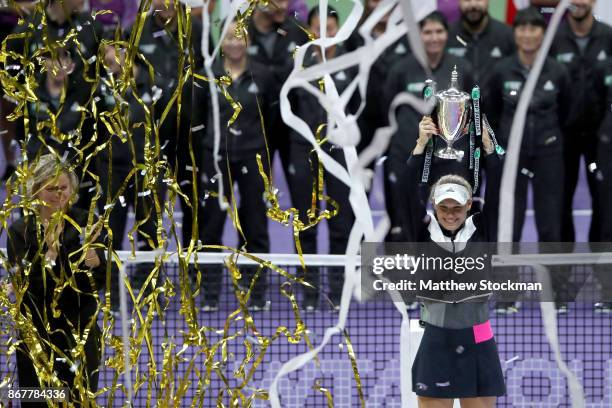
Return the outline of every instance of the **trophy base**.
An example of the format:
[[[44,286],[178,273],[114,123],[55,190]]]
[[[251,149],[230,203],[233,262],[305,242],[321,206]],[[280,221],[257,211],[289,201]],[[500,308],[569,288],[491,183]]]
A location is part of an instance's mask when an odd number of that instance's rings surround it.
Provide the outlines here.
[[[434,152],[436,153],[433,154],[437,157],[448,160],[454,160],[461,161],[463,158],[465,153],[461,150],[451,149],[453,148],[447,147]]]

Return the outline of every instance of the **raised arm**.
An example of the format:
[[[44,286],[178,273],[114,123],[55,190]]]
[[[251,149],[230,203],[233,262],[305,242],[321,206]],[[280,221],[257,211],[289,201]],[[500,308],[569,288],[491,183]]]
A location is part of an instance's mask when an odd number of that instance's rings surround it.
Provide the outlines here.
[[[408,219],[406,224],[414,229],[412,236],[417,237],[421,226],[426,219],[426,204],[421,199],[420,189],[422,172],[426,154],[425,151],[433,135],[437,133],[437,128],[430,116],[424,116],[419,124],[419,135],[414,149],[407,162],[406,180],[407,184],[407,194],[406,199],[409,211],[405,215]]]

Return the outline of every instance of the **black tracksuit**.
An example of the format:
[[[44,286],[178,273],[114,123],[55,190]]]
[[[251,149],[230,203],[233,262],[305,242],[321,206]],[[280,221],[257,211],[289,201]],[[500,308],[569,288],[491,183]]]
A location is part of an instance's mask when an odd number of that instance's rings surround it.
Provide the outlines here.
[[[62,40],[71,32],[75,32],[75,41],[66,43],[64,49],[70,53],[75,67],[69,76],[66,99],[61,115],[61,121],[57,130],[65,133],[79,130],[81,134],[81,144],[70,150],[74,152],[90,143],[92,135],[91,118],[89,114],[75,111],[75,103],[86,108],[88,97],[95,92],[94,84],[96,60],[102,33],[102,26],[85,13],[74,13],[63,24],[58,24],[46,15],[46,24],[42,24],[42,14],[37,12],[24,20],[24,24],[16,26],[13,33],[26,35],[25,37],[5,40],[7,50],[14,52],[30,62],[34,53],[42,48],[57,50],[58,41]],[[35,120],[43,119],[45,106],[52,112],[57,113],[59,105],[56,100],[47,95],[44,86],[45,75],[35,74],[39,86],[35,92],[40,99],[37,103],[28,102],[27,107],[30,113],[35,112]],[[36,150],[43,145],[42,140],[50,141],[50,126],[38,133],[32,125],[26,130],[21,121],[16,126],[18,134],[24,131],[32,136],[26,135],[26,151],[44,154],[49,150]],[[82,186],[78,207],[89,208],[92,194],[88,191],[92,186],[92,180],[88,178],[81,181]],[[18,80],[22,80],[22,63],[14,58],[7,58],[6,65],[8,73],[18,76]],[[66,142],[60,148],[62,155],[68,147]],[[53,148],[59,147],[59,142],[50,142]],[[80,161],[78,170],[82,170],[84,163]],[[88,149],[82,157],[86,157],[92,150]],[[78,51],[74,44],[78,41]],[[89,169],[93,169],[92,162]],[[30,154],[30,159],[35,158]]]
[[[250,24],[248,30],[251,43],[248,49],[248,53],[251,60],[264,66],[270,71],[274,79],[273,87],[275,100],[269,126],[269,131],[266,136],[268,141],[271,156],[274,157],[274,153],[278,151],[286,174],[289,163],[289,143],[288,138],[289,128],[282,120],[278,99],[282,86],[290,74],[294,64],[294,53],[297,47],[302,45],[309,41],[308,36],[300,27],[301,23],[291,17],[287,17],[281,25],[274,25],[269,33],[259,32],[253,23]],[[271,36],[271,53],[265,48],[265,36]]]
[[[289,183],[293,204],[299,211],[300,220],[308,222],[308,211],[312,205],[313,188],[318,187],[318,159],[311,144],[293,130],[290,136],[290,150]],[[325,186],[326,194],[339,205],[338,213],[328,220],[329,234],[329,254],[344,254],[354,219],[354,215],[349,200],[350,188],[325,170],[323,180]],[[315,135],[319,125],[328,123],[327,113],[315,97],[302,88],[297,88],[290,95],[293,110],[309,127]],[[329,267],[328,271],[329,291],[330,298],[335,304],[339,301],[343,284],[344,268]],[[302,231],[299,236],[303,253],[310,254],[317,254],[317,226]],[[354,68],[332,73],[332,78],[339,94],[345,90],[357,73]],[[306,279],[318,289],[305,289],[305,296],[310,297],[318,297],[319,268],[309,268],[306,273]],[[323,148],[333,159],[346,166],[343,150],[329,143],[324,143]],[[314,51],[304,59],[304,66],[311,66],[319,61]],[[341,47],[337,46],[336,57],[345,52]],[[354,98],[347,107],[350,111],[354,106]],[[332,210],[331,204],[326,203],[326,210]],[[325,137],[327,132],[322,132],[321,137]],[[317,209],[321,208],[317,201]]]
[[[594,96],[598,90],[591,88],[592,83],[590,79],[596,64],[603,61],[612,55],[612,27],[600,22],[595,21],[589,36],[585,39],[586,45],[583,50],[579,45],[580,41],[572,31],[569,22],[565,21],[560,25],[550,52],[551,57],[566,66],[571,78],[571,96],[577,109],[575,119],[569,126],[565,140],[565,193],[563,201],[563,213],[562,236],[563,241],[571,242],[575,241],[575,232],[573,223],[572,208],[573,199],[578,179],[581,156],[584,156],[585,164],[588,168],[596,159],[596,139],[597,127],[592,119],[596,107]],[[587,170],[587,179],[592,199],[592,207],[593,211],[589,235],[589,241],[600,241],[601,212],[598,205],[595,173]]]
[[[512,28],[503,23],[496,20],[489,16],[487,24],[482,32],[478,34],[474,34],[467,29],[461,20],[450,27],[448,37],[447,52],[458,57],[466,59],[471,64],[474,81],[483,89],[487,87],[491,72],[491,67],[499,60],[514,53],[515,47]],[[461,38],[468,46],[464,46],[457,38]]]
[[[31,58],[34,52],[50,44],[57,45],[56,41],[62,40],[72,31],[76,33],[75,43],[78,40],[79,48],[77,52],[74,42],[68,42],[65,47],[71,54],[75,67],[71,77],[73,81],[90,89],[94,86],[95,81],[85,82],[85,76],[91,79],[95,77],[95,68],[99,45],[102,37],[102,26],[86,13],[74,13],[63,24],[58,24],[46,14],[46,24],[42,25],[42,15],[38,12],[25,19],[24,24],[19,25],[14,29],[14,34],[25,34],[25,38],[17,38],[6,41],[7,50],[13,51],[27,58]],[[19,63],[12,59],[6,64],[11,66]],[[9,71],[17,73],[13,67]],[[86,68],[83,59],[87,64]]]
[[[46,244],[40,245],[44,240],[41,222],[32,216],[16,220],[9,228],[7,245],[8,261],[11,268],[15,268],[17,280],[29,283],[19,310],[24,314],[31,314],[31,324],[44,356],[48,357],[57,376],[70,391],[70,402],[78,406],[83,397],[74,388],[75,373],[70,370],[73,364],[85,365],[83,371],[84,387],[93,392],[97,391],[98,379],[98,371],[101,360],[101,333],[96,321],[97,307],[96,292],[104,288],[106,273],[105,250],[95,249],[101,263],[98,267],[90,269],[84,264],[79,265],[79,271],[72,270],[70,262],[75,262],[82,254],[82,236],[71,223],[65,222],[63,232],[60,237],[61,244],[56,262],[52,269],[43,272],[42,259],[47,251]],[[36,373],[26,344],[22,343],[16,352],[19,383],[20,387],[32,387],[39,388],[51,385],[41,383]],[[76,342],[73,331],[81,336],[85,334],[85,329],[90,329],[84,345],[85,361],[80,360],[73,353]],[[77,209],[71,209],[66,213],[82,228],[87,225],[88,212]],[[47,403],[22,403],[22,407],[47,407]],[[57,284],[73,278],[75,279],[61,290]],[[29,270],[23,270],[24,262],[31,262]],[[51,350],[52,345],[63,354]],[[56,317],[53,312],[54,308],[60,313]],[[23,340],[25,333],[21,332],[19,337]],[[87,275],[87,272],[91,272],[92,282]],[[53,301],[57,296],[57,303],[53,307]],[[60,361],[65,355],[67,362]],[[105,242],[100,237],[97,242]],[[60,290],[59,295],[53,292]],[[28,277],[23,274],[29,272]]]
[[[65,158],[68,162],[77,164],[77,172],[80,181],[78,207],[88,210],[93,196],[94,180],[86,173],[84,157],[88,154],[93,152],[96,147],[92,141],[93,133],[93,119],[87,111],[89,102],[91,98],[90,89],[72,80],[74,73],[70,75],[65,85],[65,97],[62,105],[60,96],[52,96],[46,87],[46,73],[41,76],[38,87],[35,92],[37,100],[28,103],[29,127],[24,144],[30,163],[35,162],[40,156],[51,153]],[[91,171],[96,167],[93,161],[87,164],[87,170]],[[79,151],[85,153],[80,156]]]
[[[222,94],[218,93],[221,132],[219,166],[223,176],[224,192],[227,200],[231,205],[233,184],[237,183],[240,194],[240,203],[238,212],[247,250],[253,253],[269,253],[269,242],[263,180],[259,172],[256,157],[257,153],[261,155],[264,169],[268,174],[268,159],[265,149],[264,129],[262,127],[262,120],[266,127],[269,122],[271,107],[276,96],[272,91],[275,85],[273,77],[267,68],[249,61],[246,71],[227,87],[227,91],[235,101],[243,107],[235,122],[227,126],[235,110]],[[202,183],[200,196],[203,200],[203,207],[200,214],[200,239],[204,245],[221,245],[226,213],[220,209],[216,195],[218,184],[213,156],[214,138],[213,116],[208,83],[199,81],[195,89],[194,102],[194,123],[204,123],[206,128],[194,133],[194,137],[202,137],[203,151],[200,171]],[[205,297],[214,303],[218,298],[221,268],[209,268],[204,278]],[[252,295],[253,300],[261,301],[265,291],[265,275],[261,275]],[[225,75],[221,60],[214,67],[215,78]],[[240,246],[245,243],[242,236]]]
[[[597,133],[597,152],[596,161],[598,170],[596,174],[597,188],[599,195],[599,207],[604,210],[600,215],[601,229],[600,242],[612,242],[612,214],[607,210],[612,204],[612,87],[612,56],[596,68],[593,73],[592,84],[595,94],[595,105],[597,109],[594,119],[595,124],[598,128]],[[606,298],[602,300],[612,301],[612,281],[607,264],[596,269],[603,294]]]
[[[179,46],[178,29],[174,32],[160,24],[154,16],[149,15],[142,29],[138,50],[154,68],[154,84],[162,92],[153,109],[153,115],[156,122],[160,120],[178,85],[180,70],[184,75],[191,64],[189,60],[189,54],[193,54],[193,64],[192,69],[196,71],[203,66],[203,59],[200,46],[202,33],[201,23],[196,19],[192,20],[191,35],[191,43],[187,44],[186,38],[183,38],[183,50]],[[175,176],[184,193],[190,199],[191,204],[187,203],[183,198],[179,196],[183,213],[182,227],[182,237],[183,245],[188,245],[192,236],[191,228],[193,216],[193,210],[192,205],[196,205],[197,199],[192,196],[190,187],[194,171],[197,171],[197,163],[201,160],[199,156],[201,149],[197,144],[197,138],[193,137],[194,142],[192,148],[195,155],[195,163],[191,161],[189,146],[189,136],[192,125],[191,115],[192,93],[192,80],[188,78],[181,92],[182,96],[180,118],[178,114],[178,98],[174,102],[164,121],[159,127],[159,135],[160,143],[163,148],[160,154],[162,158],[166,155],[172,168],[176,171]],[[148,74],[148,68],[146,64],[139,63],[141,70]],[[181,67],[179,58],[182,54],[185,58]],[[154,90],[152,96],[159,92]]]
[[[393,241],[414,241],[415,237],[411,233],[413,229],[405,215],[409,209],[404,208],[403,190],[401,186],[405,185],[404,175],[406,170],[406,162],[415,146],[418,133],[418,124],[423,116],[408,105],[400,105],[396,111],[398,129],[391,139],[385,163],[385,187],[388,192],[387,211],[391,221],[392,232],[386,239]],[[385,101],[388,110],[394,97],[401,92],[407,92],[421,99],[425,83],[429,77],[413,55],[398,60],[390,70],[385,85],[386,92]],[[445,54],[437,67],[432,70],[433,79],[437,84],[438,91],[448,88],[453,68],[457,65],[460,89],[470,94],[473,80],[470,74],[471,68],[468,62],[454,56]],[[469,168],[469,136],[462,136],[453,146],[468,153],[464,157],[462,161],[446,160],[435,157],[432,163],[429,183],[433,183],[441,176],[445,174],[454,173],[465,177],[468,181],[472,180]],[[445,142],[436,136],[434,139],[436,151],[445,146]]]
[[[29,160],[33,161],[40,156],[50,153],[52,148],[60,156],[66,154],[69,160],[75,160],[78,149],[82,149],[91,139],[93,131],[91,115],[81,110],[83,108],[87,109],[90,97],[89,90],[76,84],[69,79],[65,84],[65,98],[62,106],[60,95],[56,97],[51,95],[46,85],[46,73],[41,76],[38,87],[35,92],[37,100],[28,103],[29,125],[28,134],[26,138],[25,145]],[[69,140],[74,146],[70,145],[61,139],[70,135],[76,138],[79,134],[84,135],[80,145],[76,145],[76,139]]]
[[[528,183],[530,179],[533,185],[534,203],[538,235],[541,242],[561,242],[561,203],[565,184],[563,154],[563,131],[571,119],[573,112],[570,78],[564,66],[549,57],[545,63],[534,92],[526,118],[516,182],[513,242],[520,241],[526,211]],[[496,65],[486,95],[483,100],[501,145],[506,147],[516,108],[529,71],[520,64],[518,54],[504,59]]]
[[[149,109],[154,92],[146,74],[139,68],[135,78],[136,90],[128,89],[124,95],[116,95],[108,77],[102,77],[98,89],[98,129],[103,143],[111,140],[107,147],[98,154],[96,163],[102,191],[98,204],[100,213],[106,212],[105,206],[113,204],[109,217],[109,225],[113,233],[113,250],[120,250],[124,239],[129,206],[133,208],[138,224],[139,250],[150,250],[156,246],[156,223],[157,217],[153,200],[153,193],[139,198],[138,194],[146,190],[141,172],[137,171],[128,179],[130,173],[134,168],[145,164],[145,127],[152,118],[147,118],[143,106],[137,101],[134,92]],[[106,117],[107,123],[120,123],[127,118],[125,130],[127,139],[124,143],[117,134],[109,132],[101,119],[102,115],[109,115],[118,107],[119,112],[111,117]],[[155,150],[154,134],[149,136],[150,149]],[[127,180],[127,184],[120,195],[124,200],[114,198]],[[163,196],[163,191],[158,187],[156,193]],[[116,103],[120,98],[127,103]]]

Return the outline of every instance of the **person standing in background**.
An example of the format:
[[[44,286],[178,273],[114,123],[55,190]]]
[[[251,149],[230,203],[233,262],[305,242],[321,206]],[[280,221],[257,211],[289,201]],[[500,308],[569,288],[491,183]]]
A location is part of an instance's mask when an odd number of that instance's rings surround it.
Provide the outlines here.
[[[186,42],[187,27],[183,27],[183,39],[179,38],[178,21],[178,13],[184,11],[184,5],[177,0],[170,0],[168,7],[165,0],[153,0],[151,13],[145,22],[141,34],[138,49],[155,70],[152,87],[154,92],[146,103],[155,102],[154,120],[159,121],[168,105],[173,103],[164,121],[159,126],[160,157],[166,157],[177,182],[192,202],[188,203],[181,195],[179,199],[183,213],[182,226],[182,244],[188,246],[193,235],[192,226],[194,207],[200,201],[192,199],[191,188],[193,174],[200,160],[199,141],[202,133],[194,132],[192,137],[195,168],[191,159],[188,140],[192,125],[191,114],[191,80],[186,80],[184,84],[179,84],[180,73],[184,75],[190,65],[198,69],[203,66],[201,47],[202,25],[197,18],[191,19],[191,42]],[[172,100],[175,92],[182,92],[181,108],[179,113],[177,100]],[[137,59],[140,69],[148,74],[148,65]],[[176,88],[180,86],[184,86],[180,91]],[[157,135],[152,135],[154,141]],[[129,31],[125,38],[129,38]],[[193,55],[193,62],[189,59]]]
[[[600,212],[601,230],[600,242],[605,243],[612,243],[612,213],[605,210],[611,208],[612,204],[612,112],[610,108],[612,104],[612,56],[594,69],[592,79],[592,88],[595,93],[595,106],[596,111],[593,120],[597,129],[597,135],[596,161],[597,167],[596,178],[599,200],[599,207],[604,210]],[[612,313],[612,276],[609,272],[610,265],[594,265],[594,273],[601,288],[601,296],[595,304],[593,309],[597,313]]]
[[[596,172],[596,158],[597,132],[596,123],[593,119],[595,109],[595,89],[593,89],[591,79],[594,67],[612,55],[612,27],[596,20],[593,15],[593,9],[597,0],[572,0],[572,6],[566,20],[561,23],[550,51],[550,55],[567,68],[571,77],[571,97],[577,109],[574,121],[569,124],[564,142],[565,191],[563,199],[563,213],[561,239],[565,242],[575,242],[575,232],[573,218],[573,200],[578,181],[581,161],[583,156],[587,172],[587,179],[592,202],[592,217],[588,240],[594,242],[600,241],[601,213],[598,200],[595,176]]]
[[[41,49],[46,48],[50,50],[58,46],[60,42],[71,32],[75,33],[74,39],[61,47],[74,48],[73,44],[78,42],[80,55],[77,59],[72,52],[74,66],[71,73],[69,86],[80,91],[87,92],[92,91],[93,84],[87,81],[85,77],[95,77],[95,60],[101,39],[102,31],[102,26],[86,13],[82,13],[83,5],[83,0],[46,0],[43,7],[35,8],[34,4],[30,3],[22,8],[25,15],[22,24],[14,25],[12,33],[23,36],[15,38],[5,38],[3,42],[7,50],[16,54],[17,58],[8,57],[4,63],[8,73],[14,76],[19,82],[24,80],[19,76],[22,71],[24,61],[29,62],[34,54]],[[7,160],[15,162],[14,151],[12,147],[13,141],[24,137],[23,121],[19,119],[12,124],[4,124],[0,122],[3,131],[9,131],[2,135],[4,146],[8,146]],[[1,110],[3,119],[14,110],[14,107],[4,95]],[[12,167],[8,167],[9,173]]]
[[[300,220],[307,224],[323,211],[322,201],[317,191],[325,189],[325,195],[332,199],[325,202],[325,210],[333,211],[331,200],[338,204],[338,212],[328,220],[329,234],[329,254],[345,254],[351,229],[354,222],[354,215],[349,200],[350,188],[323,168],[323,177],[319,178],[319,159],[312,146],[307,140],[295,131],[290,132],[290,163],[288,171],[288,178],[293,206],[299,210]],[[291,105],[294,113],[305,122],[316,137],[321,125],[326,125],[320,135],[321,140],[326,138],[329,128],[328,113],[320,104],[316,97],[303,88],[297,88],[290,93]],[[315,288],[304,287],[304,295],[301,306],[304,311],[312,311],[318,308],[320,293],[320,273],[324,268],[309,267],[304,271],[304,279]],[[328,288],[328,298],[334,309],[338,310],[344,281],[344,267],[330,266],[327,268]],[[317,226],[315,225],[300,232],[299,238],[303,254],[317,254]],[[341,70],[330,74],[338,94],[342,94],[356,75],[355,68]],[[323,150],[342,166],[346,166],[343,149],[328,141],[320,145]],[[309,12],[308,22],[309,30],[318,39],[322,29],[318,5]],[[323,61],[323,51],[318,47],[310,47],[303,60],[304,68],[319,64]],[[335,36],[339,28],[339,20],[336,11],[328,6],[326,24],[326,32],[329,37]],[[347,52],[341,44],[325,48],[325,60],[330,61]],[[353,99],[347,105],[347,110],[351,111]],[[310,85],[319,86],[314,80]]]
[[[461,11],[461,19],[450,27],[447,51],[451,54],[465,59],[470,62],[475,83],[485,89],[491,72],[491,67],[502,58],[514,53],[515,48],[512,29],[506,25],[492,18],[488,12],[489,0],[459,0],[459,7]]]
[[[406,36],[402,36],[401,38],[391,45],[381,54],[376,62],[372,66],[370,71],[366,93],[366,105],[364,110],[358,119],[358,123],[361,134],[361,139],[357,148],[358,153],[368,146],[371,142],[375,132],[379,128],[385,126],[388,121],[387,115],[379,101],[384,99],[384,88],[379,85],[385,81],[391,67],[400,59],[406,57],[411,54],[410,46]],[[367,0],[365,6],[364,14],[358,26],[343,45],[347,52],[352,52],[364,45],[364,40],[359,33],[359,28],[363,23],[380,3],[380,0]],[[375,40],[385,32],[389,13],[380,20],[378,24],[374,27],[370,35]]]
[[[232,22],[226,35],[221,42],[221,54],[212,66],[215,79],[227,76],[231,78],[231,84],[218,83],[219,92],[223,87],[242,108],[239,116],[228,126],[234,114],[234,106],[219,93],[220,138],[218,157],[214,156],[214,139],[213,112],[208,82],[198,81],[194,87],[193,117],[195,122],[207,124],[201,132],[202,141],[200,166],[202,207],[198,214],[201,240],[203,245],[221,245],[227,212],[220,207],[217,194],[220,178],[214,165],[217,159],[223,182],[224,201],[231,204],[234,196],[234,182],[240,194],[240,201],[237,212],[242,230],[238,247],[252,253],[269,253],[268,223],[266,213],[265,185],[258,168],[257,155],[260,155],[265,173],[269,174],[267,154],[264,135],[268,133],[271,114],[278,97],[275,91],[275,78],[268,68],[251,60],[247,52],[250,37],[236,37],[236,22]],[[217,310],[221,288],[223,266],[207,265],[202,268],[203,303],[202,310],[208,312]],[[249,308],[254,311],[268,311],[270,304],[266,296],[267,270],[263,269],[251,293]],[[258,268],[244,265],[241,269],[244,287],[248,287]],[[205,75],[203,68],[199,73]]]
[[[79,178],[79,201],[73,205],[86,210],[90,209],[95,181],[87,172],[94,167],[94,163],[86,164],[77,162],[81,151],[90,152],[94,150],[94,134],[93,119],[84,108],[88,105],[91,98],[88,89],[73,80],[75,64],[72,54],[76,53],[75,46],[69,49],[58,47],[42,54],[41,74],[38,79],[39,85],[35,90],[36,100],[28,103],[28,122],[27,135],[23,144],[25,156],[29,162],[36,162],[40,156],[51,153],[59,158],[62,157],[75,165]]]
[[[129,208],[133,209],[137,226],[137,241],[136,250],[149,251],[157,248],[157,228],[158,213],[155,207],[155,197],[162,203],[164,191],[160,188],[152,191],[145,186],[145,178],[140,171],[131,173],[136,166],[145,167],[145,148],[154,136],[145,130],[146,125],[152,120],[152,115],[147,116],[145,109],[152,111],[151,96],[154,92],[149,81],[149,77],[138,63],[131,64],[134,87],[130,86],[121,96],[117,89],[126,65],[126,49],[120,44],[111,42],[104,45],[103,66],[97,91],[97,127],[100,144],[107,143],[104,149],[100,151],[96,157],[96,166],[101,193],[98,203],[98,210],[100,214],[108,213],[108,225],[113,233],[111,242],[113,251],[123,250],[122,244],[125,239]],[[142,287],[154,265],[153,263],[137,263],[132,278],[132,288],[142,292]],[[111,308],[118,311],[119,303],[118,276],[113,274],[109,290],[111,295]],[[125,123],[125,129],[114,128],[118,133],[122,131],[126,141],[122,141],[121,136],[108,129],[105,123]],[[162,181],[160,176],[154,183],[160,185]],[[144,290],[148,293],[151,287],[147,286]],[[113,38],[113,33],[108,32],[108,36]]]
[[[258,6],[255,10],[248,28],[249,37],[251,42],[247,51],[251,60],[259,64],[264,65],[270,70],[274,77],[273,91],[277,100],[282,86],[290,74],[294,64],[293,55],[297,47],[303,45],[309,40],[301,25],[304,24],[288,14],[289,0],[279,0],[269,3],[267,7]],[[280,103],[275,103],[268,132],[266,136],[271,158],[274,161],[274,154],[278,151],[286,178],[289,164],[289,127],[283,122],[280,112]]]
[[[549,57],[545,62],[537,82],[525,120],[516,179],[513,242],[520,242],[527,208],[528,185],[532,184],[536,225],[539,242],[552,243],[561,242],[562,199],[566,182],[564,178],[565,169],[563,157],[564,137],[568,124],[572,122],[573,110],[573,96],[569,74],[562,64]],[[489,85],[485,90],[488,112],[494,129],[498,129],[498,141],[503,146],[508,146],[511,128],[524,85],[540,50],[546,28],[545,18],[534,7],[518,11],[514,23],[514,34],[517,47],[517,53],[500,61],[495,67]],[[557,298],[557,308],[559,312],[567,312],[566,294],[568,274],[563,271],[555,271],[552,284]],[[513,302],[497,302],[496,313],[515,313],[518,306]]]

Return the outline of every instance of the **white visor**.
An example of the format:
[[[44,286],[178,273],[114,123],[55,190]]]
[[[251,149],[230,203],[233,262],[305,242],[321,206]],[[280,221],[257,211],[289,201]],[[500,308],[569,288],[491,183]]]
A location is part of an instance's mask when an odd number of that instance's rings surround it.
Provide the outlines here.
[[[443,201],[446,199],[451,199],[457,202],[462,206],[467,203],[471,196],[468,190],[462,185],[457,184],[453,183],[446,183],[436,187],[434,192],[433,199],[435,205],[439,205]]]

